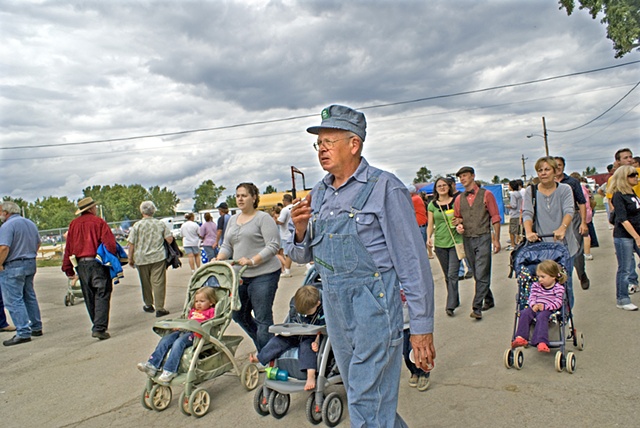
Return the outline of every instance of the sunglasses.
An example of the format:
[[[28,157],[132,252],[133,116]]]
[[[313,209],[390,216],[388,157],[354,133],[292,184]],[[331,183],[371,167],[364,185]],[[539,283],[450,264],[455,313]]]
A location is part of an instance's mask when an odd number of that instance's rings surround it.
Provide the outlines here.
[[[635,173],[632,173],[626,176],[629,178],[636,178],[638,177],[638,173],[637,172],[633,172]]]

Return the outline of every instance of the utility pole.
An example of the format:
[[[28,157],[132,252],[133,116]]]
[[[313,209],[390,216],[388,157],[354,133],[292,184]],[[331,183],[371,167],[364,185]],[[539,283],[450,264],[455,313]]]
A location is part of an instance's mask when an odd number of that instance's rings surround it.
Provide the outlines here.
[[[526,169],[525,164],[525,160],[528,159],[524,157],[524,154],[522,154],[522,159],[521,157],[522,163],[522,167],[523,173],[522,177],[525,184],[526,186],[527,180]]]
[[[549,157],[549,150],[548,145],[546,124],[545,117],[542,117],[543,131],[543,135],[545,147],[546,156]]]

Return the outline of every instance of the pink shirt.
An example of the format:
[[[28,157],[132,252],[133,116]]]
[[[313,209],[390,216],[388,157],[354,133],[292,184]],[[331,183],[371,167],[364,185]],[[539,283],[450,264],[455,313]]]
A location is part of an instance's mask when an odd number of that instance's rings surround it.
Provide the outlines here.
[[[189,313],[188,318],[194,320],[195,320],[201,323],[205,321],[214,317],[215,315],[215,307],[212,307],[204,311],[197,311],[196,309],[192,308]]]

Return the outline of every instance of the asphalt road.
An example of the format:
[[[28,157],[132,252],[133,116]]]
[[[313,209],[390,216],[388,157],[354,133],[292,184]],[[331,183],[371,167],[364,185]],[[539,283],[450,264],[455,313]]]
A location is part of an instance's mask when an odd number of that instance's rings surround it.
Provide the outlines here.
[[[586,262],[592,285],[590,290],[575,289],[575,322],[586,338],[585,351],[576,351],[577,371],[573,374],[555,372],[553,354],[540,354],[533,348],[526,350],[523,370],[506,370],[502,355],[509,345],[515,307],[516,281],[507,279],[509,253],[504,251],[494,256],[492,288],[498,305],[479,322],[468,317],[473,291],[473,280],[461,282],[461,307],[452,319],[444,313],[445,288],[439,265],[431,260],[436,286],[436,332],[437,360],[429,390],[423,393],[407,386],[408,372],[403,370],[399,395],[399,411],[411,427],[491,426],[496,427],[554,425],[566,427],[591,427],[638,426],[638,398],[640,394],[640,371],[637,366],[640,347],[637,331],[640,313],[620,311],[615,305],[615,254],[604,214],[600,213],[595,219],[601,247],[591,250],[595,260]],[[174,388],[172,405],[163,412],[144,410],[139,401],[145,383],[144,376],[136,368],[136,362],[145,361],[159,339],[150,329],[157,318],[143,311],[137,272],[126,266],[126,277],[113,293],[109,341],[99,341],[90,337],[90,325],[83,302],[65,308],[66,278],[58,268],[41,268],[36,277],[36,287],[44,323],[44,336],[22,345],[0,348],[0,414],[2,427],[161,427],[166,426],[271,427],[291,427],[308,426],[304,409],[307,394],[293,395],[289,412],[282,420],[259,416],[253,409],[253,392],[247,392],[234,374],[227,374],[203,384],[212,396],[210,412],[201,419],[184,416],[176,405],[182,388]],[[167,308],[175,315],[180,311],[189,277],[189,268],[168,272]],[[275,306],[276,320],[284,319],[289,299],[304,278],[304,267],[293,267],[294,278],[281,279]],[[245,339],[237,350],[238,359],[243,363],[253,349],[250,340]],[[244,334],[233,322],[228,334]],[[640,305],[640,295],[632,295],[632,301]],[[0,333],[0,339],[10,339],[11,333]],[[506,227],[502,227],[502,242],[506,243]],[[346,413],[340,426],[349,426]]]

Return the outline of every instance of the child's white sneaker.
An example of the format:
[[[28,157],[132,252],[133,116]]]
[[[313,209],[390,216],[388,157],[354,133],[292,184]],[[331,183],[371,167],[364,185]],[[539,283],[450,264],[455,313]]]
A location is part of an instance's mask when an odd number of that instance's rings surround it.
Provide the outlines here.
[[[281,275],[281,277],[285,278],[289,278],[293,276],[292,275],[290,271],[290,269],[284,269]]]
[[[152,365],[148,362],[144,363],[138,363],[137,366],[138,370],[145,373],[150,377],[154,377],[157,373],[157,369]]]
[[[177,373],[171,372],[164,370],[160,376],[158,378],[158,382],[161,383],[169,383],[171,380],[177,376]]]

